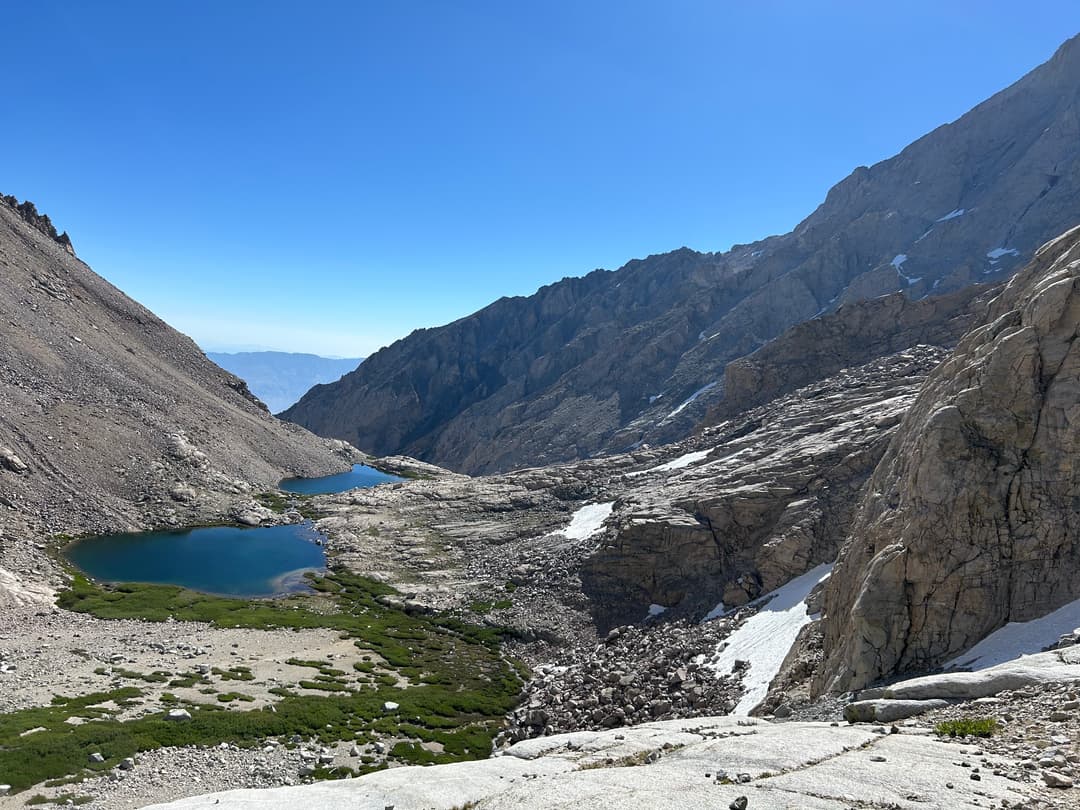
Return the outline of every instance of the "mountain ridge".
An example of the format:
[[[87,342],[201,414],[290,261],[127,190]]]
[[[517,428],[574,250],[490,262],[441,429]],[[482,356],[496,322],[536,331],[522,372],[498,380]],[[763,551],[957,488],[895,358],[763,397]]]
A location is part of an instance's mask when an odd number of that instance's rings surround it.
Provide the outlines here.
[[[418,332],[380,351],[336,384],[313,389],[282,417],[377,454],[402,453],[473,474],[557,462],[685,437],[722,396],[725,364],[758,348],[790,327],[850,302],[901,290],[913,299],[1007,278],[1045,241],[1080,221],[1080,159],[1074,147],[1080,127],[1080,39],[1067,40],[1049,61],[955,120],[933,130],[894,156],[871,167],[859,167],[830,190],[821,205],[789,233],[734,247],[725,253],[701,253],[684,248],[549,285],[526,298],[502,299],[452,324]]]
[[[314,385],[330,382],[355,369],[364,358],[329,358],[314,354],[273,351],[213,352],[207,351],[207,357],[226,370],[245,380],[252,392],[263,402],[272,413],[280,412],[293,404]]]

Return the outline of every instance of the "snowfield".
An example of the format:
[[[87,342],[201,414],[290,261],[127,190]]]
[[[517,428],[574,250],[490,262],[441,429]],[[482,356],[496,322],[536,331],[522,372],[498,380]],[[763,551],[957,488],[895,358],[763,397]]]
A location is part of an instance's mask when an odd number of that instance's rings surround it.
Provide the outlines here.
[[[1040,652],[1058,641],[1061,635],[1071,633],[1080,626],[1080,599],[1067,604],[1053,612],[1028,622],[1011,622],[989,635],[965,653],[945,664],[945,670],[960,669],[980,671],[1002,663]]]
[[[614,502],[584,505],[574,513],[568,526],[558,532],[572,540],[582,540],[587,539],[599,532],[603,524],[613,511]]]
[[[832,564],[822,564],[752,603],[761,606],[756,614],[748,619],[726,639],[726,647],[718,652],[712,660],[703,662],[721,676],[732,673],[736,660],[747,661],[750,665],[743,679],[744,693],[732,714],[745,716],[766,697],[769,684],[776,675],[802,627],[817,618],[807,613],[806,599],[814,587],[828,577],[832,569]]]

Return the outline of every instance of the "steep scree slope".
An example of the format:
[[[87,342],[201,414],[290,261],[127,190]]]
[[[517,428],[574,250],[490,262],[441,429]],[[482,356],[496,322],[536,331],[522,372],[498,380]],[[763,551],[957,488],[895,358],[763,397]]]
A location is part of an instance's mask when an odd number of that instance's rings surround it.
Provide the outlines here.
[[[1034,261],[1011,281],[991,305],[986,322],[963,338],[951,357],[930,376],[870,480],[865,498],[826,590],[824,627],[827,657],[815,688],[842,691],[859,688],[881,677],[933,667],[951,659],[1005,623],[1029,621],[1080,597],[1080,467],[1080,340],[1080,229],[1075,229],[1039,249]]]
[[[0,536],[0,567],[18,567],[31,538],[42,539],[51,533],[133,528],[149,523],[168,524],[217,515],[251,486],[269,486],[285,475],[329,473],[346,469],[351,449],[271,417],[240,380],[211,363],[193,343],[91,271],[62,246],[29,225],[10,206],[0,203]]]
[[[1051,60],[952,123],[940,127],[884,162],[858,169],[831,190],[822,205],[790,233],[718,254],[683,249],[551,285],[526,298],[501,299],[475,314],[441,328],[421,330],[379,352],[338,383],[315,388],[283,416],[324,435],[339,437],[375,454],[404,453],[472,474],[570,459],[685,436],[722,394],[724,367],[792,326],[847,302],[901,290],[914,298],[951,291],[975,282],[1004,280],[1027,260],[1038,245],[1080,221],[1080,39],[1066,42]]]

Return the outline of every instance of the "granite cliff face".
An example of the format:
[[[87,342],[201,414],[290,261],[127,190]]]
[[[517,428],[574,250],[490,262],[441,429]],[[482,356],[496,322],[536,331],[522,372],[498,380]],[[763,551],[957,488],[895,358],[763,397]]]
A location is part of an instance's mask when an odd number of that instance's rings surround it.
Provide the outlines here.
[[[755,350],[790,327],[848,303],[899,291],[914,299],[1008,278],[1043,242],[1080,221],[1080,39],[1066,42],[1050,61],[952,123],[940,127],[884,162],[858,169],[832,189],[820,207],[790,233],[718,253],[699,253],[685,248],[548,286],[527,298],[502,299],[475,314],[442,328],[421,330],[379,352],[336,384],[316,387],[283,416],[322,434],[341,438],[376,454],[404,453],[472,474],[560,461],[684,437],[722,397],[725,365]]]
[[[175,525],[226,517],[237,503],[249,502],[254,488],[267,489],[287,475],[329,473],[346,469],[352,449],[273,418],[237,378],[212,364],[192,341],[114,288],[11,207],[0,205],[0,437],[0,569],[31,574],[26,581],[42,582],[51,564],[27,538],[47,539],[51,534]]]
[[[952,356],[931,375],[875,471],[826,591],[824,628],[827,659],[817,678],[817,688],[842,691],[860,688],[879,678],[940,666],[1004,624],[1034,619],[1080,597],[1080,513],[1076,510],[1080,483],[1080,341],[1080,229],[1074,229],[1039,249],[1034,261],[991,302],[985,322],[962,339]]]

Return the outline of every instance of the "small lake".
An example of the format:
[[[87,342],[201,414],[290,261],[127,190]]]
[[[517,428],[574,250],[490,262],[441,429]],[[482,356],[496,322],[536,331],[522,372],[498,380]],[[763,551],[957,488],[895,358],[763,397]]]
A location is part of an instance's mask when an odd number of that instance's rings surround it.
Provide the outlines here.
[[[68,546],[64,553],[72,563],[96,580],[115,583],[128,582],[178,585],[201,592],[232,597],[270,597],[308,590],[304,576],[305,572],[325,570],[325,556],[322,546],[317,544],[323,537],[309,522],[291,525],[255,528],[213,527],[176,531],[104,535],[82,539]]]
[[[385,473],[366,465],[356,463],[351,471],[334,475],[315,478],[296,478],[286,479],[280,482],[279,489],[288,492],[310,495],[337,493],[357,488],[371,487],[384,483],[401,482],[403,478]]]

